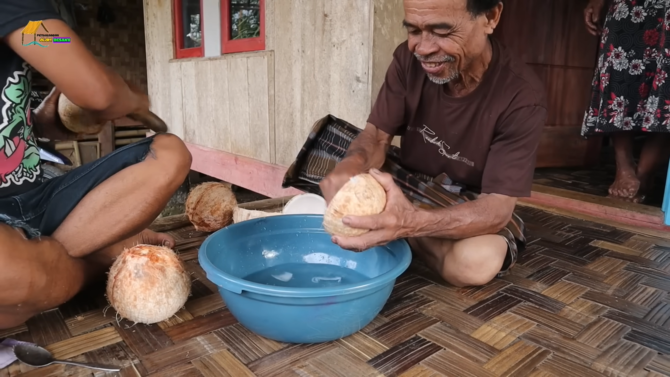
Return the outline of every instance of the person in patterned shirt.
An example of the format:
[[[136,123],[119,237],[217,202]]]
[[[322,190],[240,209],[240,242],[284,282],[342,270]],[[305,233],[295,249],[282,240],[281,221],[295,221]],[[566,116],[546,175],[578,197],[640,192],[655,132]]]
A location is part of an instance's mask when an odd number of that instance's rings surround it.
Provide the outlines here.
[[[600,37],[597,67],[593,78],[590,102],[584,117],[581,133],[584,137],[607,134],[611,136],[615,152],[617,170],[615,179],[609,189],[610,197],[639,203],[643,202],[651,187],[655,173],[670,157],[670,83],[667,78],[670,65],[670,37],[670,2],[666,0],[591,0],[584,11],[586,27],[591,34]],[[637,166],[633,154],[633,140],[638,133],[647,135]]]
[[[191,155],[183,142],[175,135],[159,134],[120,148],[97,160],[76,168],[61,176],[43,182],[36,136],[59,140],[73,137],[62,124],[56,110],[60,93],[65,94],[72,102],[93,114],[101,122],[122,117],[131,113],[147,113],[149,106],[147,95],[127,83],[117,74],[95,58],[76,34],[62,19],[49,0],[1,0],[0,5],[0,158],[0,329],[10,328],[21,324],[34,315],[63,304],[90,282],[105,278],[105,273],[123,249],[138,243],[174,246],[174,239],[167,234],[156,233],[145,229],[159,214],[173,194],[184,181],[190,169]],[[22,31],[30,21],[40,22],[49,33],[71,38],[71,43],[42,45],[32,38],[22,38]],[[54,89],[33,112],[31,105],[31,72],[29,64],[55,85]]]

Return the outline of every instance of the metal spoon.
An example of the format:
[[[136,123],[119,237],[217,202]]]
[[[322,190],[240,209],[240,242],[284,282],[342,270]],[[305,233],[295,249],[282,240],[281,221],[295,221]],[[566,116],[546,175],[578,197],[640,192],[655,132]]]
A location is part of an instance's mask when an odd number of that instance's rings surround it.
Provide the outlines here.
[[[42,347],[26,344],[19,344],[14,347],[14,352],[17,359],[28,365],[35,367],[44,367],[56,363],[73,365],[106,371],[120,371],[120,368],[98,364],[83,363],[61,360],[55,360],[50,352]]]

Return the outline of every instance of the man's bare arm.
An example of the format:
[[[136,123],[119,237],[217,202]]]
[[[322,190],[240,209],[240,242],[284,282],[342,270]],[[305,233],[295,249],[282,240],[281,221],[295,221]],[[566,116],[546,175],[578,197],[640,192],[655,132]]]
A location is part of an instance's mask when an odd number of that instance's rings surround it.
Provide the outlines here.
[[[412,237],[430,237],[452,239],[463,239],[486,234],[495,234],[507,225],[511,218],[518,198],[495,194],[483,194],[476,200],[441,209],[419,210],[411,212],[405,221],[412,226]]]
[[[133,92],[119,75],[99,61],[86,47],[82,41],[68,25],[61,20],[49,19],[43,21],[50,34],[57,34],[71,39],[70,44],[52,44],[46,48],[22,45],[22,38],[21,29],[16,30],[8,35],[4,40],[14,51],[49,80],[74,103],[83,108],[94,112],[100,120],[109,120],[119,118],[138,110],[148,108],[148,101],[145,96]]]
[[[364,129],[352,142],[347,152],[345,157],[319,184],[325,198],[328,202],[350,177],[360,173],[365,172],[372,168],[380,168],[384,163],[387,151],[393,138],[393,136],[368,123]]]
[[[361,166],[361,171],[366,171],[372,168],[380,168],[383,164],[385,160],[387,151],[392,140],[393,136],[388,134],[369,123],[368,123],[363,131],[352,142],[343,161],[348,160],[354,161]]]

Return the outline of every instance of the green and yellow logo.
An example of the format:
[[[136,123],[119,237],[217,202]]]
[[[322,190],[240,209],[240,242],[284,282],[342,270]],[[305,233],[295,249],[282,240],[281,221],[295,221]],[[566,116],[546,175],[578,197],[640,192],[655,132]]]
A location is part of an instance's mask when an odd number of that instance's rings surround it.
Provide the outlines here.
[[[49,43],[70,43],[70,38],[59,37],[59,34],[50,34],[44,23],[40,20],[41,21],[29,21],[25,28],[23,29],[22,34],[22,44],[25,46],[36,45],[44,48],[48,46]],[[29,39],[32,34],[33,41],[25,44],[25,38],[27,35]],[[38,33],[40,27],[47,33]]]

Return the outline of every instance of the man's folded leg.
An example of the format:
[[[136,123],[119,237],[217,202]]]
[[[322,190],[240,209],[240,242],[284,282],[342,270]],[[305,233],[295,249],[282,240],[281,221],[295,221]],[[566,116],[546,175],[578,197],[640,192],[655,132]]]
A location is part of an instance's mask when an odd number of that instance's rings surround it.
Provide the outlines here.
[[[10,226],[0,220],[0,329],[5,329],[20,325],[33,316],[45,310],[58,306],[71,298],[89,281],[96,275],[104,275],[104,271],[90,266],[82,259],[71,257],[59,242],[50,237],[28,239],[24,230]]]
[[[66,302],[88,282],[102,278],[114,259],[123,249],[137,243],[166,244],[172,247],[174,241],[170,236],[146,230],[185,179],[191,166],[191,155],[182,141],[174,135],[162,134],[116,150],[111,154],[73,170],[64,175],[45,182],[36,188],[17,197],[0,199],[0,207],[4,213],[0,218],[0,289],[5,293],[0,293],[0,328],[18,324],[33,315]],[[7,293],[5,287],[18,287]],[[12,285],[12,280],[20,285]]]
[[[432,267],[448,282],[457,286],[477,286],[485,284],[494,278],[507,274],[514,266],[518,257],[524,251],[526,242],[524,221],[515,213],[507,225],[496,234],[455,241],[433,238],[408,239],[414,253]],[[289,186],[315,193],[320,193],[318,182],[328,175],[336,165],[344,158],[353,140],[361,133],[360,129],[340,119],[331,116],[324,122],[316,122],[297,157],[284,176],[283,187]],[[413,203],[423,208],[444,208],[477,199],[479,195],[466,189],[456,190],[459,185],[444,174],[433,177],[403,167],[400,163],[401,150],[392,145],[387,151],[384,165],[381,170],[391,174],[395,182]]]
[[[427,237],[419,238],[411,238],[407,240],[413,252],[431,268],[437,272],[447,282],[457,287],[479,286],[487,284],[502,271],[508,269],[511,256],[507,241],[503,236],[496,234],[490,234],[459,240],[452,240]]]
[[[164,208],[169,200],[187,177],[191,164],[191,155],[183,142],[177,136],[166,134],[156,135],[147,156],[140,162],[127,167],[110,177],[86,194],[74,209],[53,233],[53,237],[61,242],[72,256],[83,256],[112,245],[139,233],[151,224]],[[83,233],[89,235],[82,238]]]
[[[119,149],[104,157],[75,169],[60,177],[55,178],[24,194],[10,199],[9,204],[2,203],[3,208],[10,206],[9,214],[21,219],[44,235],[52,237],[63,245],[71,257],[83,257],[138,235],[155,219],[187,176],[191,165],[191,155],[183,142],[176,136],[169,134],[160,134]]]

